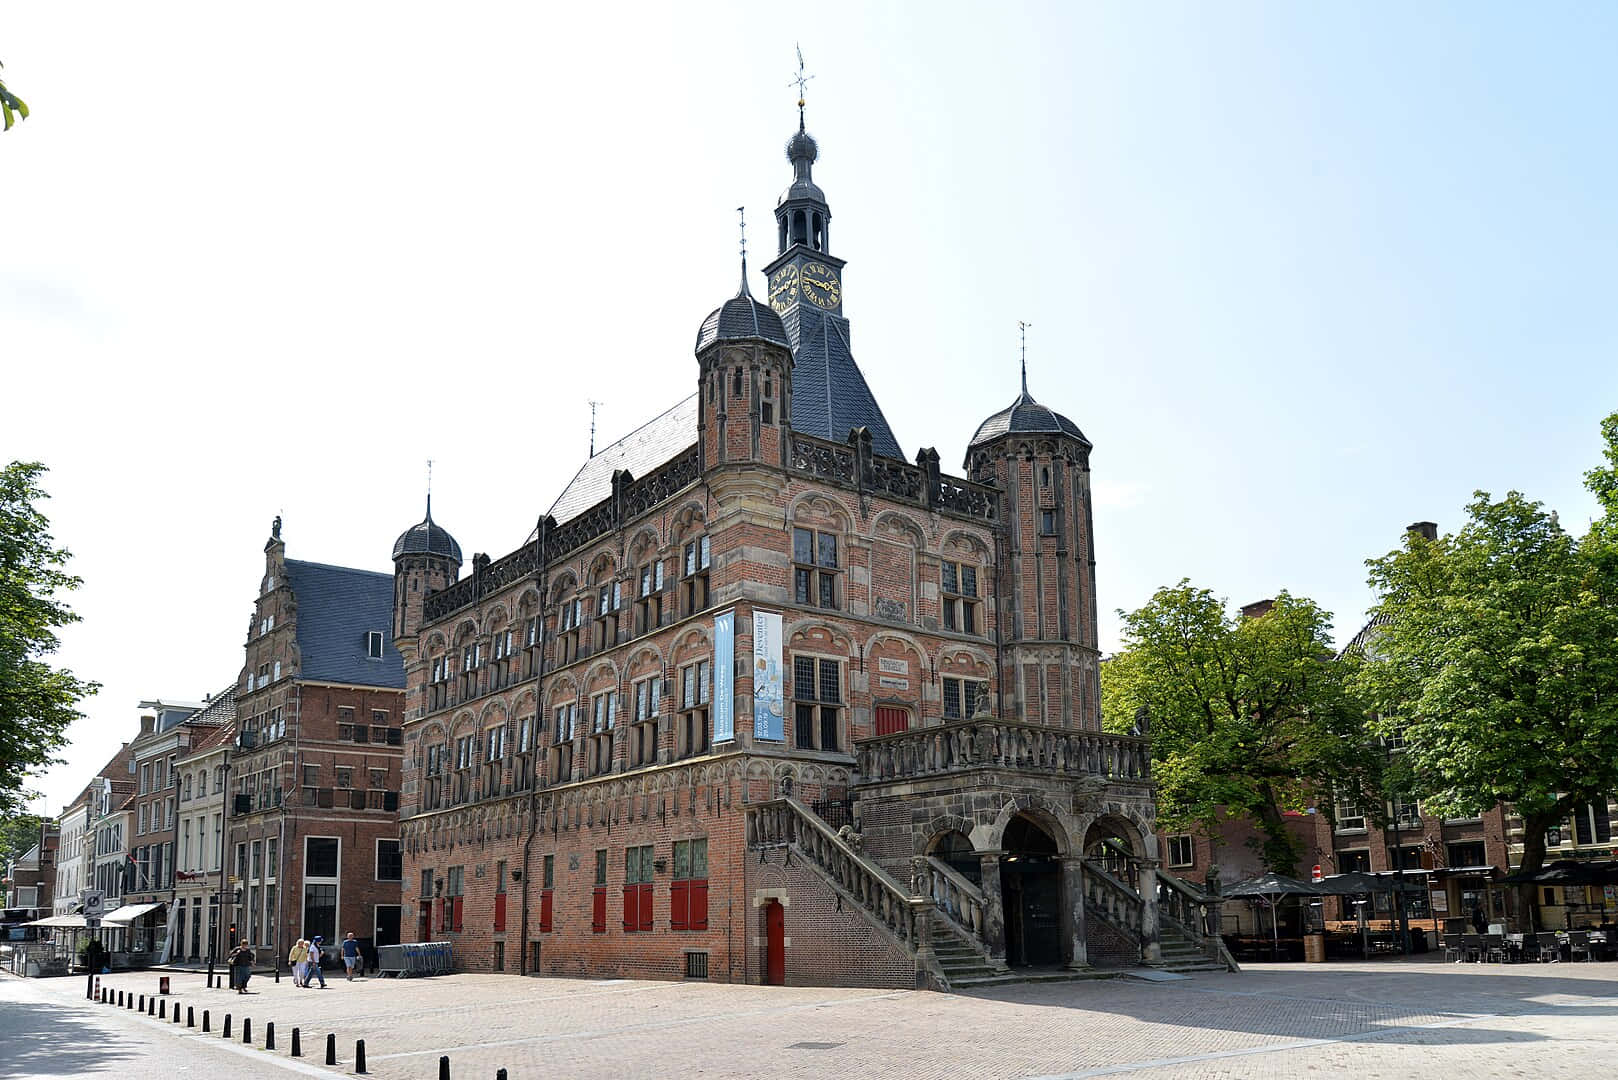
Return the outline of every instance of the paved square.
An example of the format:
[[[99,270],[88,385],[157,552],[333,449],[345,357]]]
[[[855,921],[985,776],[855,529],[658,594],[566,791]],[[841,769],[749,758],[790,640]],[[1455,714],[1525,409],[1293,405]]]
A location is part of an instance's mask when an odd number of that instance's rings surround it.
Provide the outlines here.
[[[1149,983],[1129,979],[1024,985],[966,994],[466,975],[403,981],[371,979],[306,991],[256,975],[250,996],[200,989],[201,976],[171,975],[179,1002],[212,1010],[216,1029],[222,1012],[251,1017],[259,1046],[264,1023],[274,1021],[283,1060],[291,1027],[301,1028],[307,1062],[319,1065],[327,1031],[338,1033],[342,1072],[351,1074],[354,1039],[365,1039],[370,1073],[380,1078],[436,1078],[440,1054],[450,1056],[453,1077],[491,1080],[502,1066],[513,1080],[541,1076],[616,1079],[638,1076],[895,1078],[900,1077],[1075,1077],[1117,1075],[1153,1078],[1279,1076],[1446,1077],[1609,1075],[1618,1056],[1618,964],[1463,965],[1398,960],[1377,963],[1252,966],[1240,974],[1204,974],[1181,981]],[[34,983],[68,1003],[84,1006],[82,978]],[[105,985],[145,993],[157,988],[157,973],[109,976]],[[123,1023],[156,1023],[100,1007]],[[203,1038],[173,1029],[175,1040]]]

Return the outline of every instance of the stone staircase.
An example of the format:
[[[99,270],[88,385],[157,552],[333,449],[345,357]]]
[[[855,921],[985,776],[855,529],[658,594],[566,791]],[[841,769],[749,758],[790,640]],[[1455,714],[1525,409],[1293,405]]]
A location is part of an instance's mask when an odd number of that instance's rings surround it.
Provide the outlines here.
[[[1228,965],[1212,958],[1204,947],[1190,938],[1173,925],[1165,922],[1161,925],[1159,937],[1161,964],[1156,966],[1161,970],[1179,973],[1202,971],[1228,971]]]

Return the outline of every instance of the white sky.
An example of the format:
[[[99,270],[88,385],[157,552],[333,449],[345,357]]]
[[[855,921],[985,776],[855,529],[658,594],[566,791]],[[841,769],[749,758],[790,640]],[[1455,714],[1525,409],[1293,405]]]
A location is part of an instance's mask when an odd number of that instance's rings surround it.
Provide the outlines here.
[[[75,729],[67,764],[41,780],[53,811],[134,731],[142,697],[198,698],[235,680],[270,520],[283,513],[289,556],[386,570],[393,536],[420,518],[425,458],[435,458],[435,516],[472,552],[513,550],[583,459],[592,397],[608,442],[694,390],[696,325],[735,288],[735,206],[747,205],[758,266],[773,252],[771,208],[791,175],[780,148],[795,126],[792,44],[801,42],[813,75],[809,106],[859,360],[907,455],[934,444],[955,472],[977,422],[1015,396],[1017,320],[1029,320],[1031,391],[1075,419],[1093,442],[1103,647],[1117,645],[1116,616],[1184,575],[1240,603],[1289,587],[1334,609],[1345,638],[1369,602],[1362,563],[1420,517],[1452,527],[1473,488],[1526,490],[1580,524],[1593,512],[1578,475],[1598,459],[1598,419],[1618,405],[1610,251],[1618,250],[1613,9],[1513,14],[1509,7],[1317,9],[1249,4],[610,6],[157,3],[13,5],[0,29],[5,78],[35,114],[0,140],[0,457],[45,460],[54,528],[86,582],[58,660],[105,685]]]

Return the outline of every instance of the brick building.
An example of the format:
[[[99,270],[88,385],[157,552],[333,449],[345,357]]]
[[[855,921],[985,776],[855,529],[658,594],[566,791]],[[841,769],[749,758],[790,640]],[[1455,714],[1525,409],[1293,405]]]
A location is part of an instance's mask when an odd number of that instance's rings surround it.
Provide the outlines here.
[[[229,799],[226,885],[239,937],[283,957],[295,938],[322,935],[330,944],[351,930],[363,940],[397,941],[399,913],[398,811],[404,671],[391,634],[393,578],[388,574],[287,559],[277,517],[265,549],[266,561],[245,646],[245,664],[235,691],[235,746],[221,758]]]
[[[105,782],[115,778],[127,784],[131,759],[129,743],[124,743],[72,803],[66,805],[58,821],[60,834],[52,915],[69,915],[80,911],[81,893],[95,884],[95,863],[98,835],[95,823],[101,815]]]
[[[699,324],[692,372],[696,393],[585,462],[522,547],[497,560],[477,554],[463,579],[459,545],[429,514],[395,543],[395,639],[404,658],[407,689],[402,805],[408,940],[450,939],[461,969],[860,985],[955,985],[1015,968],[1156,960],[1159,932],[1153,814],[1145,742],[1100,732],[1089,451],[1080,429],[1026,392],[982,424],[969,445],[966,479],[944,475],[931,448],[907,462],[852,353],[840,260],[829,251],[829,204],[810,173],[818,150],[801,121],[786,150],[795,175],[777,206],[778,256],[766,267],[770,304],[753,299],[744,262],[741,289]]]
[[[236,720],[234,683],[183,723],[184,749],[177,762],[177,811],[172,898],[174,908],[171,956],[176,960],[205,961],[212,950],[216,960],[224,957],[218,903],[213,899],[224,892],[222,853],[226,844],[224,827],[230,794],[225,782]]]
[[[133,831],[129,838],[130,858],[123,903],[143,909],[118,913],[119,922],[128,917],[130,951],[162,953],[167,938],[169,905],[174,884],[174,859],[178,787],[176,762],[186,749],[184,722],[202,708],[201,704],[160,700],[141,701],[140,731],[129,744],[136,787],[133,809]]]

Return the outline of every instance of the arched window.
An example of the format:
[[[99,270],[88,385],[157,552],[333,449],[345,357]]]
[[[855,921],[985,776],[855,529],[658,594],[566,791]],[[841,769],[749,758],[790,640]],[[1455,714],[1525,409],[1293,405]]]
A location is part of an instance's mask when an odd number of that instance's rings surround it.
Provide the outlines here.
[[[982,615],[982,602],[979,585],[979,567],[976,562],[965,559],[947,559],[941,563],[941,609],[943,629],[977,636],[986,632]]]
[[[800,749],[839,750],[842,744],[841,727],[843,696],[842,664],[839,658],[798,654],[793,657],[793,675],[792,690],[795,746]]]
[[[794,599],[799,604],[832,609],[839,608],[841,562],[839,549],[840,545],[838,533],[796,526],[793,531]]]
[[[709,607],[710,598],[709,580],[710,560],[710,541],[707,534],[686,540],[682,549],[681,582],[680,580],[682,616],[688,616]]]

